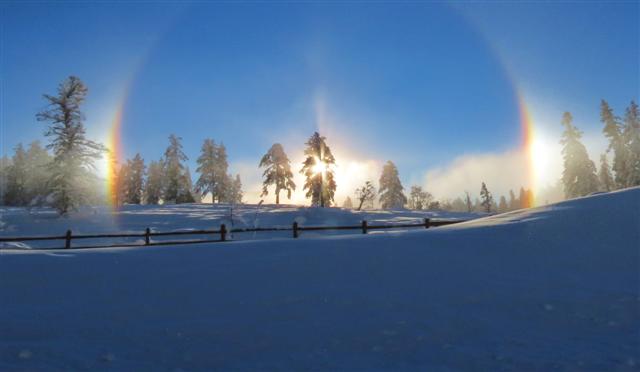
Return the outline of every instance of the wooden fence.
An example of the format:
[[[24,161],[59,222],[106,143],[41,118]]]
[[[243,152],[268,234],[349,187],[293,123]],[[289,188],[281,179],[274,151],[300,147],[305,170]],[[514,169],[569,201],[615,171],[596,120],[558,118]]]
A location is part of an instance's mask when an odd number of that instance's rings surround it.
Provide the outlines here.
[[[65,244],[63,248],[68,249],[106,248],[115,247],[129,247],[186,244],[222,242],[228,241],[229,233],[263,232],[286,231],[292,231],[292,238],[299,238],[302,231],[359,230],[365,235],[370,230],[394,229],[401,228],[427,228],[465,222],[465,220],[433,220],[426,218],[420,223],[389,224],[381,225],[370,224],[365,220],[358,225],[336,226],[300,226],[294,221],[291,227],[238,228],[228,230],[223,223],[218,230],[191,230],[185,231],[151,232],[150,228],[146,228],[144,233],[127,233],[107,234],[73,235],[71,230],[67,230],[66,234],[61,236],[4,237],[0,237],[0,243],[7,242],[44,241],[64,240]],[[144,243],[124,243],[83,246],[72,246],[72,240],[95,239],[108,239],[111,238],[144,238]],[[151,237],[170,236],[179,236],[182,235],[209,235],[210,239],[153,241]],[[63,249],[62,248],[39,248],[42,249]]]

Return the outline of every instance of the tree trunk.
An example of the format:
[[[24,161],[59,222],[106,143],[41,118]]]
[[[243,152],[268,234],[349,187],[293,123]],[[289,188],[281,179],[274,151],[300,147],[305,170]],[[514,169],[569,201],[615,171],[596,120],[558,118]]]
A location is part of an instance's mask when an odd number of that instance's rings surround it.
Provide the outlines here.
[[[276,205],[280,204],[279,203],[279,196],[280,190],[276,190]]]
[[[357,211],[360,211],[364,202],[364,199],[360,199],[360,201],[359,205],[357,209]]]

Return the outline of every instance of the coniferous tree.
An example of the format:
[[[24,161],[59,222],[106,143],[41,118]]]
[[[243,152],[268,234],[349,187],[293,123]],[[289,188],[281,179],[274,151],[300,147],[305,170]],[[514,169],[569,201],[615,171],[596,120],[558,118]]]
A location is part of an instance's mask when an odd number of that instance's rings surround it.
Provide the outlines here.
[[[470,196],[469,192],[465,191],[465,202],[466,210],[469,214],[470,213],[474,210],[474,206],[470,197]]]
[[[423,191],[422,186],[412,186],[411,188],[408,205],[410,209],[419,210],[426,208],[428,208],[433,198],[429,192]]]
[[[488,213],[490,213],[492,209],[492,207],[494,203],[492,195],[487,188],[485,183],[483,182],[482,182],[480,194],[482,200],[481,204],[484,210]]]
[[[318,132],[315,132],[306,143],[306,148],[304,152],[306,158],[300,171],[306,178],[303,189],[307,190],[306,197],[311,199],[311,204],[315,206],[326,207],[330,206],[334,201],[336,186],[333,167],[335,164],[335,159],[326,143],[326,138],[321,136]]]
[[[223,199],[224,202],[232,204],[241,204],[243,196],[242,185],[241,179],[239,174],[237,174],[234,179],[230,174],[227,180],[226,193]]]
[[[52,139],[47,148],[53,150],[53,161],[50,168],[51,176],[48,183],[52,199],[53,206],[62,214],[66,214],[69,210],[87,202],[91,193],[89,180],[96,179],[89,172],[95,169],[94,161],[101,158],[106,149],[103,145],[86,138],[83,121],[84,117],[80,108],[86,97],[87,89],[80,79],[75,76],[71,76],[59,85],[57,95],[53,96],[44,94],[44,98],[48,101],[49,107],[37,114],[37,119],[41,121],[50,122],[44,135]]]
[[[379,189],[381,208],[385,209],[402,208],[407,203],[407,199],[403,192],[403,187],[400,180],[397,168],[393,162],[389,161],[383,166],[383,170],[379,182]]]
[[[355,190],[355,196],[359,204],[356,210],[360,211],[364,205],[370,203],[372,204],[375,197],[376,193],[375,187],[373,185],[370,181],[366,181],[365,185]]]
[[[562,120],[562,124],[565,128],[560,142],[563,146],[562,152],[564,163],[564,169],[562,177],[566,197],[570,198],[582,196],[597,191],[598,187],[595,164],[590,160],[586,149],[580,141],[581,133],[576,127],[572,125],[572,117],[570,113],[565,112]]]
[[[350,197],[348,196],[347,196],[344,201],[343,204],[343,208],[348,209],[353,209],[353,203]]]
[[[515,194],[513,190],[510,190],[509,193],[509,202],[508,206],[509,210],[514,210],[519,209],[519,201],[515,198]]]
[[[607,159],[606,154],[602,154],[600,158],[600,166],[598,174],[598,177],[601,191],[610,191],[614,189],[615,185],[613,177],[611,174],[609,165]]]
[[[527,195],[525,189],[522,187],[521,186],[519,193],[519,199],[518,197],[519,203],[519,208],[517,209],[525,209],[529,207],[529,205]]]
[[[228,172],[228,159],[227,155],[226,148],[222,142],[216,147],[215,166],[216,171],[214,179],[217,185],[218,184],[222,186],[217,190],[213,196],[216,200],[220,201],[224,201],[225,196],[228,195],[228,189],[232,186],[232,182],[230,182],[230,177],[227,172]]]
[[[163,169],[162,162],[151,161],[148,168],[146,184],[145,191],[145,200],[146,204],[150,204],[154,205],[158,204],[162,198],[163,184]]]
[[[195,199],[193,195],[193,188],[190,170],[189,171],[189,167],[185,167],[184,170],[180,176],[180,180],[179,185],[176,201],[177,204],[184,203],[194,203]]]
[[[129,204],[141,204],[143,200],[144,190],[144,180],[146,167],[145,167],[143,158],[138,152],[133,159],[127,161],[128,173],[124,181],[126,190],[125,192],[126,196],[125,202]]]
[[[502,213],[507,211],[508,209],[508,207],[506,199],[503,194],[502,196],[501,194],[499,201],[499,203],[497,207],[498,212]]]
[[[0,205],[8,205],[6,199],[7,181],[8,173],[11,163],[11,159],[5,155],[0,158]]]
[[[115,205],[119,206],[128,203],[128,179],[130,174],[129,163],[124,163],[119,167],[115,181],[116,187],[115,186],[116,194],[116,201]]]
[[[284,190],[287,191],[287,198],[291,199],[292,191],[295,191],[296,186],[293,180],[293,174],[290,166],[290,162],[281,144],[275,143],[262,158],[258,167],[264,167],[263,177],[264,179],[261,197],[268,195],[268,186],[275,185],[276,204],[279,204],[280,198],[280,191]]]
[[[626,178],[626,187],[635,186],[640,185],[640,110],[635,101],[631,101],[625,112],[623,136],[623,140],[626,148],[627,159],[625,172]]]
[[[12,161],[12,163],[9,167],[7,172],[5,201],[7,205],[14,206],[24,206],[28,204],[27,195],[27,173],[28,169],[27,162],[27,154],[22,144],[20,143],[16,146]]]
[[[184,183],[185,179],[184,175],[185,169],[183,162],[188,160],[182,149],[181,138],[172,134],[169,137],[169,145],[165,152],[163,159],[163,172],[164,176],[162,197],[165,203],[178,203],[179,197],[181,192],[185,187]]]
[[[609,140],[609,144],[608,151],[613,150],[613,163],[612,167],[615,174],[615,181],[618,188],[626,187],[628,183],[627,167],[628,156],[627,149],[624,138],[622,134],[621,125],[619,121],[619,118],[614,115],[613,111],[605,100],[601,100],[601,120],[604,124],[603,132]]]
[[[215,201],[213,196],[221,185],[216,185],[216,160],[215,162],[216,154],[216,146],[214,140],[210,139],[205,139],[201,149],[201,153],[197,160],[198,167],[197,167],[196,172],[201,174],[196,182],[196,190],[204,197],[207,193],[212,195],[211,203],[213,204]]]

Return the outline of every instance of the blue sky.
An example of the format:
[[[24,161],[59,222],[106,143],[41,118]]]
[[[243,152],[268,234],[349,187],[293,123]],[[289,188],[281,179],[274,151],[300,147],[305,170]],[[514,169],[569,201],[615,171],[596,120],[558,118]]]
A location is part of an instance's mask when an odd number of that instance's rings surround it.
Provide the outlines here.
[[[607,98],[620,116],[628,102],[639,97],[639,6],[637,2],[532,2],[448,3],[422,2],[331,3],[164,3],[3,2],[1,18],[2,129],[1,152],[7,155],[17,143],[43,139],[43,124],[35,121],[35,113],[45,105],[40,95],[54,92],[57,84],[68,75],[78,75],[91,89],[85,109],[89,134],[104,141],[117,103],[125,99],[122,136],[124,153],[129,158],[139,151],[147,161],[161,158],[169,133],[181,136],[193,170],[201,143],[207,136],[226,143],[233,171],[241,173],[249,190],[259,183],[258,160],[273,142],[282,142],[293,160],[301,157],[302,143],[318,126],[347,161],[377,164],[390,158],[398,164],[405,185],[430,182],[424,175],[435,168],[445,175],[459,157],[509,154],[519,146],[520,130],[516,91],[521,93],[552,144],[558,142],[560,113],[569,110],[586,136],[599,134],[598,107],[600,98]],[[378,179],[373,168],[361,177]],[[344,196],[351,193],[348,186],[343,187]],[[503,178],[493,181],[505,187]],[[515,179],[508,187],[517,187]]]

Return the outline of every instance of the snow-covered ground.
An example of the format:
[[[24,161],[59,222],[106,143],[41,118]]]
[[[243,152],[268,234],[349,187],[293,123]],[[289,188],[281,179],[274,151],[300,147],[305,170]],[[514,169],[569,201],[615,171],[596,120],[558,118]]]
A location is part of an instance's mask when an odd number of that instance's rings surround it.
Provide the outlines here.
[[[454,370],[640,370],[640,187],[438,228],[397,233],[241,241],[217,244],[67,251],[9,250],[0,253],[0,370],[28,369],[197,370],[229,369],[292,370],[379,369]],[[32,229],[7,218],[7,227],[15,226],[15,233]],[[200,213],[193,220],[205,220]]]
[[[401,210],[386,211],[382,210],[356,211],[338,208],[317,208],[281,205],[239,205],[181,204],[179,205],[151,206],[128,205],[114,211],[109,207],[85,208],[66,217],[61,217],[51,208],[32,209],[0,207],[0,236],[63,236],[69,228],[76,234],[143,233],[147,227],[156,232],[195,230],[218,230],[223,222],[227,228],[278,227],[291,227],[295,220],[301,226],[318,226],[359,225],[363,219],[371,223],[389,224],[421,222],[426,217],[440,219],[459,219],[466,220],[481,217],[484,213],[467,213]],[[251,240],[290,237],[292,232],[275,232],[239,233],[233,235],[232,240]],[[22,243],[0,243],[0,248],[61,247],[65,242],[59,241],[33,241]],[[137,242],[138,238],[110,238],[77,241],[80,245],[92,245]],[[301,232],[301,237],[354,234],[358,231]],[[202,235],[183,235],[179,236],[155,237],[156,240],[207,239]]]

